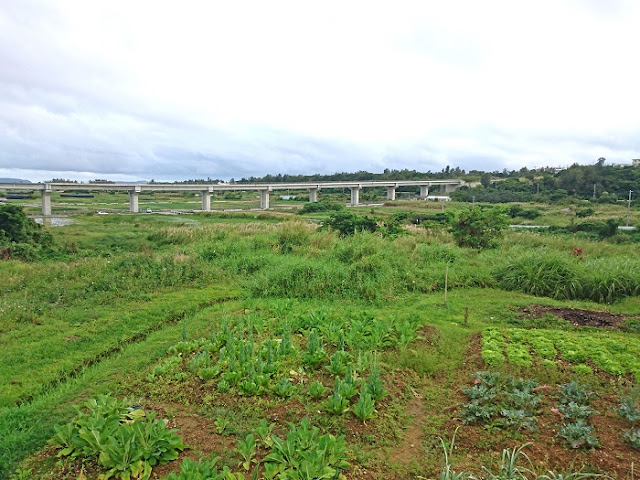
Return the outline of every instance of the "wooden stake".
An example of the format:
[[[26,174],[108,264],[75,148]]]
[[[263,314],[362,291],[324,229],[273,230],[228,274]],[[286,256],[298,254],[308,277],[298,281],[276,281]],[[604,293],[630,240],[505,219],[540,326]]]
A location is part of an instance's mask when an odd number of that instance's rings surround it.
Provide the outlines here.
[[[469,308],[467,307],[465,307],[464,322],[464,326],[467,327],[468,325],[468,318]]]
[[[447,263],[446,267],[445,276],[445,281],[444,300],[444,304],[446,307],[447,303],[447,299],[448,283],[448,273],[449,267]]]

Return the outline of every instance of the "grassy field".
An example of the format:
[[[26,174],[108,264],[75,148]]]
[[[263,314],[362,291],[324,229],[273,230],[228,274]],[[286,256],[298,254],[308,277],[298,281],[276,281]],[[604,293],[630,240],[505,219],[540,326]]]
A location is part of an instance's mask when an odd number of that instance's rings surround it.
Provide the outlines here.
[[[499,469],[504,449],[525,446],[519,462],[537,474],[565,471],[573,461],[573,469],[628,479],[640,455],[638,421],[632,414],[640,371],[640,269],[635,236],[623,233],[604,240],[584,234],[507,231],[498,248],[478,251],[456,246],[445,227],[409,225],[399,237],[362,233],[342,238],[317,226],[326,214],[296,215],[286,210],[172,215],[116,214],[128,208],[125,195],[101,194],[54,207],[75,213],[71,225],[49,228],[57,248],[48,258],[31,262],[1,261],[0,356],[0,478],[96,479],[107,471],[93,457],[57,458],[58,447],[46,444],[56,433],[55,425],[68,423],[77,413],[73,407],[101,394],[128,399],[151,418],[155,411],[188,445],[177,460],[153,467],[152,479],[178,473],[185,459],[211,459],[246,478],[436,478],[445,464],[488,478]],[[442,204],[404,201],[350,210],[384,219],[405,211],[429,216],[443,211]],[[513,222],[568,226],[576,221],[576,207],[524,205],[541,213],[536,219],[515,218]],[[199,209],[199,198],[168,194],[140,201],[141,208]],[[601,206],[589,216],[595,221],[625,217],[623,206]],[[246,210],[250,198],[228,200]],[[465,207],[458,204],[445,204],[445,212]],[[113,215],[96,215],[91,212],[108,209]],[[182,478],[214,478],[185,474]]]

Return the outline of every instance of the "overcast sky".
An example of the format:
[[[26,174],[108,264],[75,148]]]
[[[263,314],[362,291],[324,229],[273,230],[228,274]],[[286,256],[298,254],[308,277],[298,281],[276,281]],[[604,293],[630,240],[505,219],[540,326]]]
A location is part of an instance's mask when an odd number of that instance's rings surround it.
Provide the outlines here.
[[[591,163],[604,156],[611,163],[627,163],[640,156],[640,4],[637,0],[437,1],[270,1],[0,0],[0,176],[42,181],[52,178],[133,180],[243,177],[271,173],[324,173],[391,168],[439,171],[447,165],[470,169],[492,170]]]

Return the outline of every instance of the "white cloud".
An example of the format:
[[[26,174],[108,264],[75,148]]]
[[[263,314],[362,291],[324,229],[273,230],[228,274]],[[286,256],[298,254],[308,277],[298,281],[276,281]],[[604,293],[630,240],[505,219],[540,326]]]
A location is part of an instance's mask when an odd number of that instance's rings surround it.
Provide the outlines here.
[[[635,60],[635,28],[640,20],[640,5],[631,0],[614,2],[584,1],[527,3],[507,1],[299,2],[295,1],[183,2],[7,1],[0,8],[0,176],[20,167],[32,178],[41,179],[40,172],[67,171],[154,177],[222,176],[236,176],[282,172],[316,172],[392,168],[442,169],[446,164],[472,168],[498,169],[595,161],[600,156],[623,162],[640,151],[637,114],[640,102],[636,84],[640,67]]]

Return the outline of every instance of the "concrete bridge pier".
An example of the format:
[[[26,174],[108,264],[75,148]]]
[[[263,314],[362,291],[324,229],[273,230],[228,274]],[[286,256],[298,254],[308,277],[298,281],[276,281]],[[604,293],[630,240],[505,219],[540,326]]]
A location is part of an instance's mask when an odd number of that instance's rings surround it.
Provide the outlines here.
[[[396,200],[396,187],[387,187],[387,199],[390,200]]]
[[[444,187],[444,193],[450,193],[456,191],[458,185],[454,184],[445,184]]]
[[[317,187],[315,188],[309,188],[309,202],[312,203],[318,202],[318,193],[320,189]]]
[[[359,194],[361,187],[359,186],[357,187],[350,187],[351,193],[351,201],[350,205],[353,206],[357,206],[359,203]]]
[[[50,184],[45,184],[45,188],[41,191],[42,205],[42,216],[49,216],[52,214],[51,201],[51,192],[52,192]]]
[[[420,188],[420,198],[425,199],[428,197],[429,193],[429,186],[427,185],[421,185]]]
[[[129,190],[129,194],[130,210],[131,213],[139,213],[139,194],[141,190],[140,186],[136,186],[133,190]]]
[[[264,210],[268,209],[269,208],[270,198],[270,189],[262,189],[264,190],[260,190],[260,208]]]
[[[206,190],[202,190],[201,192],[202,198],[202,210],[205,211],[210,211],[211,209],[211,194],[214,188],[210,187]]]

